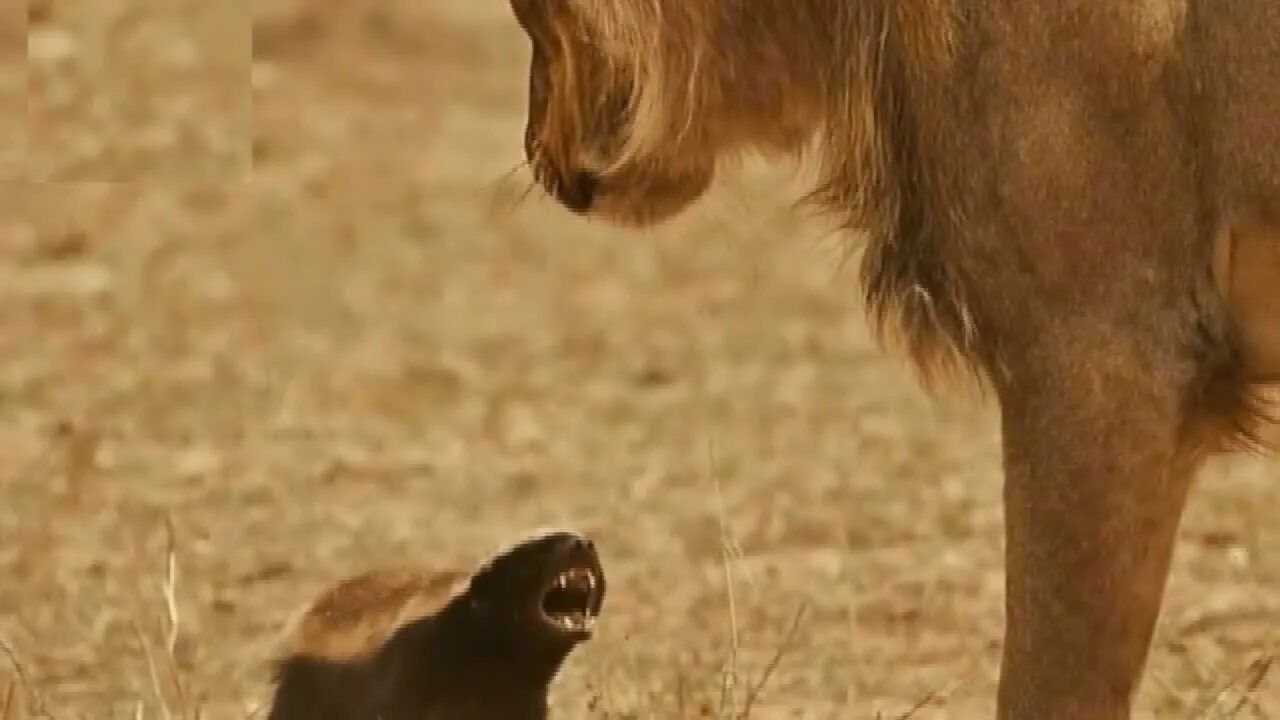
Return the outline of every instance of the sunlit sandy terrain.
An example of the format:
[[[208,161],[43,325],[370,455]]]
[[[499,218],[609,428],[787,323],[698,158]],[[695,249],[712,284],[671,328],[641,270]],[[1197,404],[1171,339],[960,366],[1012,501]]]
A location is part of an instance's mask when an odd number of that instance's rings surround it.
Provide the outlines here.
[[[992,712],[1002,618],[999,440],[992,407],[964,394],[927,397],[898,355],[872,342],[858,301],[856,242],[790,204],[798,193],[787,168],[744,167],[687,216],[654,233],[627,232],[578,220],[532,191],[520,164],[527,49],[503,2],[278,0],[257,3],[252,65],[247,2],[38,0],[28,41],[29,67],[7,49],[0,64],[0,636],[26,678],[0,653],[0,719],[24,720],[46,707],[57,719],[245,718],[263,698],[281,623],[330,581],[380,563],[468,564],[535,525],[572,524],[597,536],[611,584],[598,637],[572,656],[555,690],[556,718],[734,718],[779,649],[783,654],[752,708],[751,718],[895,718],[932,696],[913,718],[985,718]],[[1280,668],[1251,675],[1248,668],[1280,648],[1280,464],[1246,460],[1213,466],[1188,515],[1141,705],[1143,718],[1280,718]],[[0,37],[21,39],[23,17],[8,13]]]

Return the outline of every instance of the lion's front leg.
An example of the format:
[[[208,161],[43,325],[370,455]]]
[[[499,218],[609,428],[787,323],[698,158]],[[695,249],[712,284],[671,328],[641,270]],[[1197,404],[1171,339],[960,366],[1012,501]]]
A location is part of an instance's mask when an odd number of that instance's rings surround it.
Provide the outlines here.
[[[1184,440],[1188,367],[1175,355],[1180,349],[1123,322],[1107,326],[1094,319],[1074,329],[1068,323],[1038,332],[1026,351],[1012,363],[1001,387],[1006,473],[1007,628],[999,693],[999,717],[1005,720],[1119,720],[1129,718],[1131,698],[1141,676],[1159,610],[1175,536],[1195,462]]]

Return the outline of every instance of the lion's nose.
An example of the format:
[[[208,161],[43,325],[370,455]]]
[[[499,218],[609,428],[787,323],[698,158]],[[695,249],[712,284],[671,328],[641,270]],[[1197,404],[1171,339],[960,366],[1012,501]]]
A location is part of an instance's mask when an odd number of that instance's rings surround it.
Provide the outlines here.
[[[567,208],[575,212],[582,213],[589,211],[593,205],[599,185],[599,176],[587,171],[575,171],[566,174],[566,176],[559,186],[559,199]]]

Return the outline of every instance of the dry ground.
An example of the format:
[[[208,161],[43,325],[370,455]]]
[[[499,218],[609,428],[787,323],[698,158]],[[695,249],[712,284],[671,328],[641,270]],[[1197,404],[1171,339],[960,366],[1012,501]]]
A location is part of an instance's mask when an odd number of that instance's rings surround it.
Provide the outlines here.
[[[26,673],[24,682],[0,653],[0,719],[35,717],[42,706],[60,720],[134,717],[241,718],[261,699],[278,627],[297,606],[334,578],[380,562],[469,563],[533,525],[572,524],[597,534],[613,584],[600,636],[573,657],[555,693],[560,718],[687,718],[720,713],[720,669],[733,654],[744,686],[764,670],[802,604],[808,611],[752,717],[864,718],[897,716],[934,691],[942,695],[915,718],[979,718],[990,712],[1001,622],[998,440],[990,409],[963,396],[930,401],[895,355],[878,352],[866,334],[844,239],[790,208],[779,171],[748,167],[682,221],[643,236],[579,222],[526,189],[518,163],[526,49],[500,0],[259,1],[251,64],[248,3],[185,0],[33,0],[26,68],[20,60],[25,18],[3,2],[0,35],[0,411],[0,638]],[[1256,461],[1217,465],[1201,485],[1187,520],[1142,705],[1144,717],[1280,717],[1280,673],[1248,672],[1277,649],[1280,600],[1280,488],[1276,464]]]

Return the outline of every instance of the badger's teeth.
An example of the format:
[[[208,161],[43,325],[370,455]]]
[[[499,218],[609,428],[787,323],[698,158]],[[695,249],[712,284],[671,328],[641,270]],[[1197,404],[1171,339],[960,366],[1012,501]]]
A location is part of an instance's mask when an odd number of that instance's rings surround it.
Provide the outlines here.
[[[575,568],[563,572],[557,575],[554,582],[555,586],[562,589],[570,587],[581,587],[585,586],[589,589],[594,590],[598,582],[596,575],[591,569]]]

